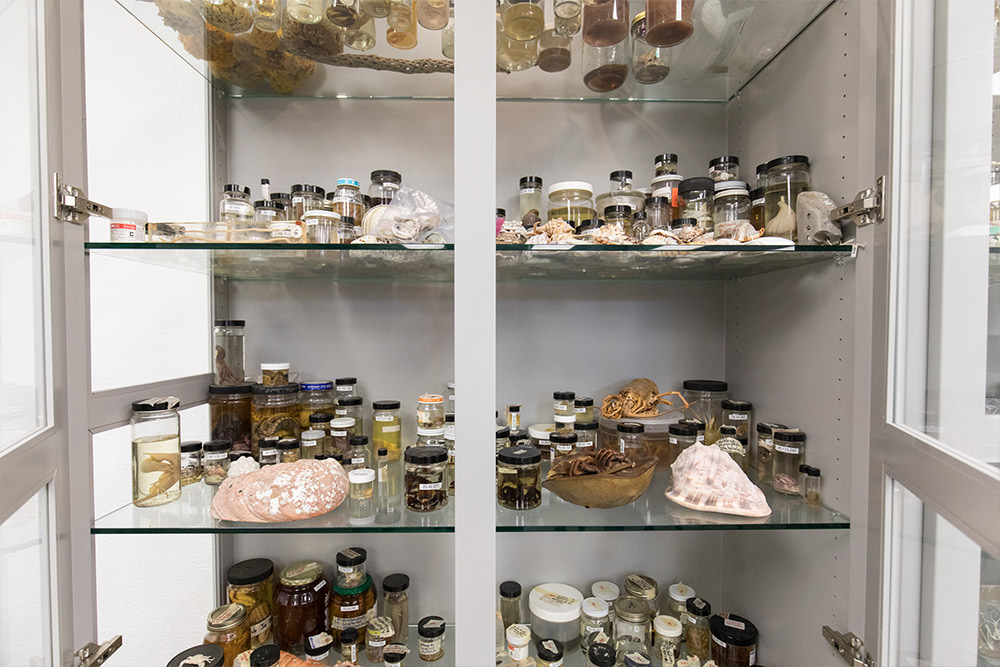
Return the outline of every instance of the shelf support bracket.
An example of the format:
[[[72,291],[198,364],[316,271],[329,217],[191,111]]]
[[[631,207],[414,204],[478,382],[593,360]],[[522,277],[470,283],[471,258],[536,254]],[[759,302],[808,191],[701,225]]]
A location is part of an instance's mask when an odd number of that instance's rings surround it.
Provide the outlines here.
[[[92,215],[112,219],[112,208],[89,200],[81,188],[62,183],[61,173],[53,172],[53,215],[56,219],[81,225]]]
[[[840,222],[851,222],[859,227],[885,221],[885,175],[878,177],[875,187],[858,192],[854,201],[842,207],[834,209],[830,215],[830,220]]]

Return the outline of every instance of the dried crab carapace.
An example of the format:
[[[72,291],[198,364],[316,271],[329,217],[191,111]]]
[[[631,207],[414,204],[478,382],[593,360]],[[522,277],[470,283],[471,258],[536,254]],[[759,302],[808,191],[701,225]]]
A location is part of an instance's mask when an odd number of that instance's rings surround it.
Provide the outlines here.
[[[679,392],[673,391],[660,393],[655,382],[647,378],[639,378],[631,381],[616,394],[610,395],[604,398],[601,411],[604,417],[610,419],[619,419],[652,418],[661,416],[668,413],[687,409],[690,405]],[[672,408],[673,403],[663,397],[674,394],[684,403],[683,407]],[[660,405],[671,406],[670,410],[661,410]]]

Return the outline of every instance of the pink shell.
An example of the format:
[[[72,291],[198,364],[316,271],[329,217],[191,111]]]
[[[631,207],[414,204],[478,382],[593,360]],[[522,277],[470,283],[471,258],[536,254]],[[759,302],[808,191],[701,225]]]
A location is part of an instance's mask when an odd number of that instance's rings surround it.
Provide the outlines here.
[[[753,484],[737,463],[726,453],[714,445],[707,446],[697,443],[686,448],[671,466],[673,486],[665,492],[666,497],[678,504],[691,509],[752,517],[766,517],[772,513],[760,488]]]
[[[348,478],[340,464],[333,459],[319,461],[307,460],[272,465],[226,480],[221,484],[212,502],[211,515],[218,520],[253,522],[269,522],[292,521],[326,514],[340,505],[346,497],[349,489]]]

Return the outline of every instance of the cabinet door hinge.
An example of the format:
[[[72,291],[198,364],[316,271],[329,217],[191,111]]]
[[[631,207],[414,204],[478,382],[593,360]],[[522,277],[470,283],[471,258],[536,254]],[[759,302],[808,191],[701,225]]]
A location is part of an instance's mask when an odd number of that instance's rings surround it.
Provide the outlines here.
[[[78,660],[75,664],[79,667],[97,667],[104,664],[108,658],[122,646],[122,635],[116,635],[116,636],[100,645],[89,643],[77,651],[75,655]]]
[[[852,633],[842,634],[832,629],[828,626],[824,626],[822,630],[823,637],[835,648],[847,664],[853,667],[876,667],[876,664],[870,653],[865,650],[864,642]]]
[[[880,176],[877,180],[875,188],[869,188],[858,193],[854,201],[842,207],[833,210],[831,214],[831,221],[852,222],[858,227],[884,221],[885,217],[885,203],[887,196],[885,189],[885,176]]]
[[[60,173],[56,172],[53,175],[53,216],[60,220],[77,224],[83,224],[91,214],[110,219],[112,215],[112,208],[89,200],[81,189],[71,185],[63,184]]]

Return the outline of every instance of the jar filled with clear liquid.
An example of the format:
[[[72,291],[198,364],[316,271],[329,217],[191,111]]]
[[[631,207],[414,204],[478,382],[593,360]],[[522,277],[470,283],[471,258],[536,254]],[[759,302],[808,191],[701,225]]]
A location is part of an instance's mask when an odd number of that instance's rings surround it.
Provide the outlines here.
[[[369,16],[376,18],[385,18],[389,16],[390,12],[390,0],[360,0],[360,11]]]
[[[794,241],[798,238],[795,212],[797,196],[810,188],[810,176],[809,157],[801,155],[791,155],[771,160],[766,166],[765,207],[765,235],[783,237]]]
[[[310,25],[318,23],[323,19],[324,0],[286,0],[286,10],[289,16],[296,21],[303,24]]]
[[[519,41],[525,41],[538,38],[544,30],[544,12],[542,0],[504,0],[502,12],[504,29],[509,38]]]
[[[417,0],[416,5],[416,14],[419,25],[429,30],[435,31],[442,30],[447,26],[449,18],[449,0]]]
[[[714,195],[715,183],[711,178],[705,177],[688,178],[681,182],[678,188],[679,197],[683,201],[682,218],[693,218],[697,220],[697,225],[703,233],[714,231]]]
[[[231,241],[240,240],[234,235],[244,228],[251,227],[255,217],[254,208],[250,201],[250,191],[248,187],[233,184],[229,184],[224,186],[220,207],[219,223],[215,224],[215,232],[212,237],[216,240]]]
[[[330,22],[339,27],[344,28],[351,28],[357,25],[360,15],[358,0],[330,0],[330,4],[326,11],[326,15]]]
[[[542,193],[543,182],[541,177],[535,176],[525,176],[520,178],[519,185],[519,219],[524,220],[530,211],[534,211],[543,218]]]
[[[567,181],[552,184],[549,188],[547,220],[562,219],[577,228],[585,220],[597,218],[593,200],[593,187],[590,183],[579,181]]]
[[[132,503],[138,507],[152,507],[172,502],[181,497],[181,460],[179,407],[180,401],[175,397],[159,397],[132,402],[133,415],[130,422],[132,447]]]
[[[262,32],[271,33],[275,33],[279,31],[281,27],[281,8],[278,0],[254,0],[252,11],[254,28]]]
[[[447,25],[441,32],[441,48],[442,54],[445,58],[454,60],[455,54],[455,36],[454,29],[455,17],[454,0],[449,1],[449,8],[448,13],[449,17]]]

